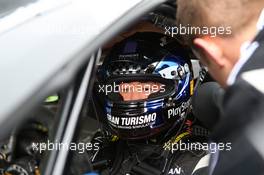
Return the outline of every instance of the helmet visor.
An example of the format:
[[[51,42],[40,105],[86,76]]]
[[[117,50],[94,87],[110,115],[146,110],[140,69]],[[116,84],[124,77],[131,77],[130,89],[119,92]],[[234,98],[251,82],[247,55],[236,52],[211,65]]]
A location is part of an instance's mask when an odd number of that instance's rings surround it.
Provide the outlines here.
[[[163,79],[161,78],[146,77],[142,78],[136,77],[138,78],[134,78],[128,77],[130,78],[114,79],[113,79],[107,82],[105,86],[105,94],[109,100],[113,101],[114,102],[129,102],[146,101],[150,99],[157,99],[172,93],[175,92],[175,88],[177,87],[175,81]]]

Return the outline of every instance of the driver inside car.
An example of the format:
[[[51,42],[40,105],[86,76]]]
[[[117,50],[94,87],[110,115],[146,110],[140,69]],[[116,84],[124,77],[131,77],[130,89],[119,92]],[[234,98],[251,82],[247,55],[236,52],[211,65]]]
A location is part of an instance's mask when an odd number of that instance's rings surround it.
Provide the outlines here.
[[[100,100],[100,104],[97,108],[98,113],[101,112],[102,119],[103,117],[105,134],[95,134],[94,140],[102,140],[107,134],[110,138],[103,139],[99,152],[93,153],[91,157],[93,157],[91,164],[96,164],[104,160],[108,160],[109,164],[103,168],[93,169],[103,174],[171,174],[175,173],[182,174],[197,174],[197,171],[201,171],[198,165],[201,159],[206,156],[206,151],[202,150],[191,150],[179,151],[172,147],[180,142],[191,140],[196,133],[192,131],[192,124],[196,125],[192,115],[190,102],[194,87],[193,72],[191,63],[188,51],[175,39],[156,32],[138,32],[114,44],[110,50],[106,55],[103,62],[98,71],[98,82],[100,87],[96,88],[94,100],[96,104]],[[201,137],[204,139],[208,135],[196,135],[196,139]]]

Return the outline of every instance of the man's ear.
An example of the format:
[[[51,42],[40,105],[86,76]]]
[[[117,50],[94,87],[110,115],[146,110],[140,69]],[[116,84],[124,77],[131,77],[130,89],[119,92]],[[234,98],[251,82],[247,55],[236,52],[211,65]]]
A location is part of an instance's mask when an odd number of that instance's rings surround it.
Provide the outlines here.
[[[207,37],[198,38],[194,39],[194,44],[195,46],[203,51],[205,56],[207,56],[207,59],[210,59],[210,62],[214,62],[218,65],[222,67],[224,64],[223,53],[222,49],[218,43],[216,38],[209,37],[205,36]]]

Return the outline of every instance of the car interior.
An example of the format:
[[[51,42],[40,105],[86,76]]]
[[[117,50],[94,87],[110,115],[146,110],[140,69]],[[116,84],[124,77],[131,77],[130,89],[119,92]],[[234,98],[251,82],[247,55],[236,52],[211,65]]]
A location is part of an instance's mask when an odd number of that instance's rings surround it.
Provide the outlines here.
[[[100,72],[103,63],[113,47],[125,39],[134,35],[141,34],[145,36],[151,33],[157,33],[166,36],[159,42],[165,45],[169,44],[170,37],[165,35],[165,27],[175,25],[176,5],[175,1],[168,1],[147,13],[121,31],[107,42],[101,48],[94,56],[96,63],[92,70],[91,78],[87,80],[90,84],[84,100],[84,104],[79,105],[81,112],[76,118],[71,120],[67,114],[70,108],[74,106],[73,102],[74,96],[78,96],[76,88],[82,86],[82,81],[85,76],[86,66],[79,70],[73,82],[67,87],[60,88],[61,90],[50,95],[30,113],[27,120],[20,124],[19,127],[12,128],[12,133],[6,138],[0,141],[0,175],[34,175],[47,174],[54,163],[54,157],[60,153],[52,150],[64,145],[60,145],[61,140],[57,140],[61,134],[66,133],[68,129],[65,124],[76,120],[77,125],[74,129],[73,144],[68,152],[65,164],[64,174],[75,175],[83,175],[90,172],[95,172],[104,175],[111,174],[115,175],[119,174],[134,175],[147,175],[170,174],[171,170],[181,166],[185,167],[181,172],[187,175],[192,173],[193,168],[200,158],[208,153],[202,150],[190,152],[177,153],[173,156],[169,155],[168,151],[164,151],[164,145],[175,140],[184,142],[207,142],[210,132],[210,128],[199,119],[191,110],[180,131],[171,131],[141,139],[133,140],[119,138],[119,136],[111,132],[103,108],[104,104],[103,101],[104,97],[97,94],[99,82],[98,81],[98,72]],[[188,56],[192,65],[195,88],[206,82],[213,82],[212,78],[207,74],[206,68],[201,65],[192,52],[182,41],[180,36],[174,36],[174,40],[176,40],[189,55]]]

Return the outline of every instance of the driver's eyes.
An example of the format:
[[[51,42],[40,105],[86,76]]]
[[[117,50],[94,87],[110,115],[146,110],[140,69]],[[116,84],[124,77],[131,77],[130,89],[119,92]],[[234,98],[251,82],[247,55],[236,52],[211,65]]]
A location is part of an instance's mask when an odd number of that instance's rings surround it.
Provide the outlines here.
[[[128,87],[123,85],[122,87],[121,85],[121,92],[125,93],[129,92],[129,88]]]
[[[150,88],[149,87],[145,87],[144,90],[145,91],[149,91]]]
[[[122,91],[126,93],[129,92],[129,88],[124,88]]]

